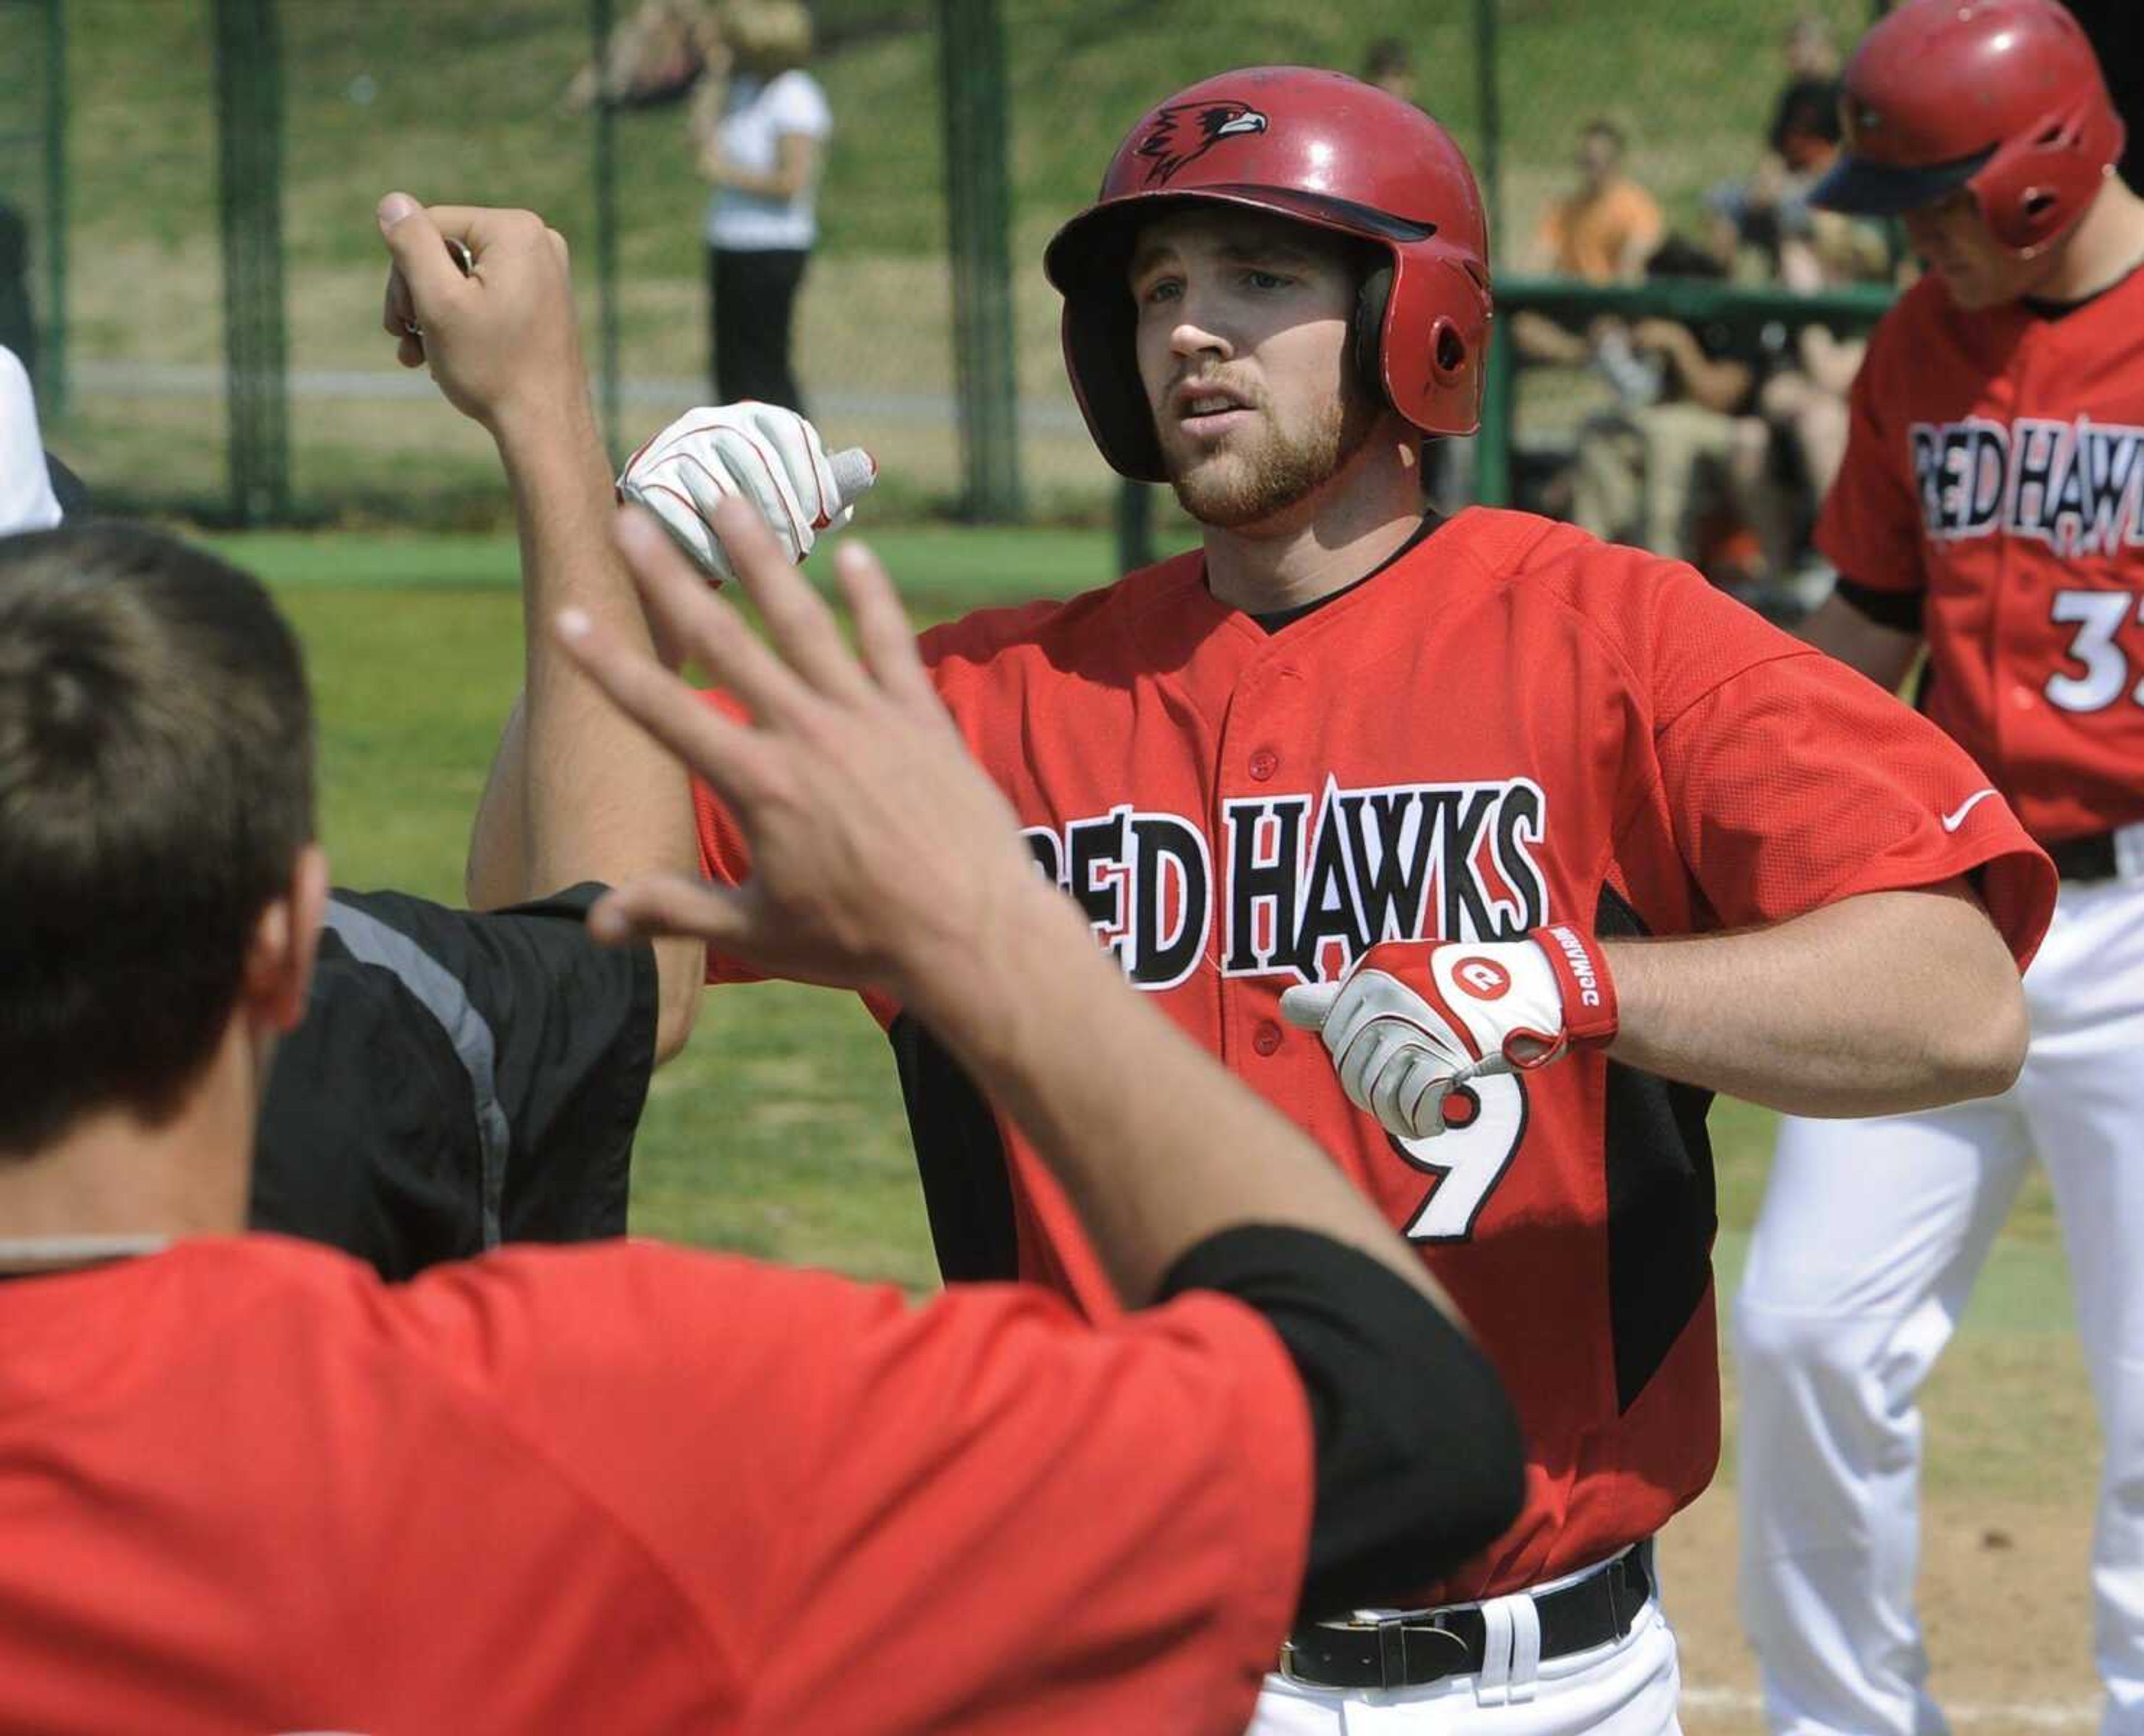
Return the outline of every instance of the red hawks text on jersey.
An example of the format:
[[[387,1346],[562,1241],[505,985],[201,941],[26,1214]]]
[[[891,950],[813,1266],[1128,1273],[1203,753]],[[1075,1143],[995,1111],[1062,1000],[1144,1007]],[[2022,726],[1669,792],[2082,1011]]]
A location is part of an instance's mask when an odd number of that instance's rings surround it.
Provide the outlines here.
[[[1175,987],[1217,950],[1223,975],[1263,975],[1286,970],[1304,983],[1336,976],[1371,945],[1431,934],[1484,940],[1515,939],[1546,920],[1546,884],[1529,850],[1541,841],[1543,793],[1529,778],[1501,781],[1347,789],[1329,778],[1320,791],[1235,799],[1223,806],[1218,853],[1208,846],[1201,816],[1136,811],[1129,806],[1025,832],[1040,868],[1084,909],[1101,941],[1140,987]]]
[[[2092,300],[2054,316],[2024,305],[1968,314],[1932,276],[1914,287],[1878,327],[1854,389],[1849,450],[1819,527],[1819,543],[1844,575],[1864,587],[1922,594],[1932,676],[1923,708],[1971,751],[2037,836],[2049,842],[2144,819],[2144,271]]]
[[[1438,1139],[1399,1143],[1348,1103],[1318,1037],[1284,1025],[1277,1003],[1290,985],[1337,975],[1370,944],[1416,936],[1501,940],[1557,920],[1613,935],[1682,934],[1779,920],[1857,893],[1933,884],[1973,870],[2016,954],[2028,956],[2052,907],[2053,875],[1999,801],[1979,801],[1953,832],[1942,823],[1986,781],[1954,743],[1856,674],[1784,637],[1680,567],[1525,515],[1471,509],[1362,583],[1273,633],[1213,598],[1193,553],[1069,603],[980,613],[923,636],[935,682],[968,742],[1013,801],[1039,867],[1081,905],[1100,944],[1178,1024],[1310,1133],[1407,1236],[1462,1307],[1511,1391],[1530,1448],[1529,1503],[1511,1533],[1426,1601],[1501,1594],[1586,1565],[1654,1530],[1709,1481],[1717,1455],[1718,1371],[1709,1254],[1715,1223],[1705,1095],[1584,1054],[1531,1076],[1483,1080]],[[951,1277],[1025,1275],[1064,1290],[1098,1316],[1117,1304],[1055,1180],[927,1037],[897,1018],[892,1028],[940,1261]],[[707,806],[702,831],[711,872],[737,876],[737,844]]]

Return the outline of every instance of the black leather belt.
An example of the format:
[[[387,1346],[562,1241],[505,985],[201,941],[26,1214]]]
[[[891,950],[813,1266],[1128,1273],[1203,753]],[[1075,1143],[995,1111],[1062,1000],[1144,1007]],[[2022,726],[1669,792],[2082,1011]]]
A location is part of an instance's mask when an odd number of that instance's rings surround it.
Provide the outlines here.
[[[2085,881],[2113,878],[2118,871],[2115,834],[2110,831],[2043,846],[2063,880]]]
[[[1293,1633],[1283,1654],[1282,1672],[1292,1679],[1315,1685],[1347,1689],[1391,1689],[1429,1685],[1453,1675],[1481,1674],[1485,1666],[1486,1624],[1479,1605],[1464,1605],[1404,1614],[1375,1622],[1323,1623],[1306,1625]],[[1625,1636],[1654,1590],[1650,1538],[1573,1584],[1532,1596],[1540,1625],[1540,1656],[1545,1660],[1606,1644]]]

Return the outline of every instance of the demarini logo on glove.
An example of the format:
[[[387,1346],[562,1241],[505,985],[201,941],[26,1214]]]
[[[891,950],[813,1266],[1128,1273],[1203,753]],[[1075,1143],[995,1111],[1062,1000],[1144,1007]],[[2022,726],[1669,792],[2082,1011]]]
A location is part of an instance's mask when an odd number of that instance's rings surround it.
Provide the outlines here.
[[[1269,122],[1263,114],[1239,102],[1223,100],[1171,106],[1160,111],[1134,149],[1134,153],[1152,161],[1144,182],[1149,187],[1165,185],[1175,174],[1225,137],[1265,132]]]
[[[1575,932],[1565,924],[1551,925],[1545,930],[1561,950],[1577,984],[1581,1004],[1598,1009],[1602,1004],[1599,975],[1585,944]]]
[[[1511,984],[1509,975],[1501,966],[1489,960],[1477,957],[1461,960],[1453,967],[1455,982],[1477,999],[1498,1000],[1509,992]]]

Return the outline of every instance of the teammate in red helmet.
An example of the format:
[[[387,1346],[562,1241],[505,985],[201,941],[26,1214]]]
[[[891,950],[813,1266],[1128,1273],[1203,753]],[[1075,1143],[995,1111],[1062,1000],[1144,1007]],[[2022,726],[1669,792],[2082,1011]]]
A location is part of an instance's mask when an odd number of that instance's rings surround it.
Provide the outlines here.
[[[1849,447],[1817,533],[1840,578],[1805,629],[1814,645],[1892,688],[1926,648],[1920,709],[1968,750],[1990,794],[1963,796],[1942,823],[1968,835],[1983,808],[2007,801],[2062,872],[2048,940],[2023,981],[2034,1036],[2017,1084],[1998,1099],[1869,1121],[1787,1120],[1735,1317],[1742,1391],[1743,1603],[1775,1730],[1893,1736],[1943,1729],[1912,1601],[1918,1552],[1918,1388],[1947,1341],[2027,1165],[2036,1155],[2051,1174],[2063,1225],[2082,1337],[2100,1406],[2106,1458],[2092,1566],[2098,1665],[2109,1694],[2105,1732],[2144,1733],[2144,1268],[2137,1254],[2144,1210],[2144,206],[2114,173],[2125,134],[2082,30],[2054,0],[1909,0],[1869,32],[1844,76],[1844,156],[1814,196],[1837,210],[1898,215],[1929,270],[1877,329],[1852,394]]]
[[[2052,897],[2052,873],[1965,753],[1888,696],[1768,626],[1681,566],[1516,512],[1427,513],[1419,482],[1424,439],[1475,429],[1491,310],[1482,210],[1465,158],[1433,120],[1368,86],[1322,71],[1258,67],[1205,81],[1159,103],[1125,137],[1094,202],[1051,242],[1069,368],[1097,444],[1124,474],[1168,480],[1205,531],[1200,548],[1070,602],[984,612],[925,636],[936,687],[1018,811],[1040,870],[1065,890],[1134,984],[1318,1138],[1464,1304],[1513,1396],[1530,1447],[1526,1507],[1506,1534],[1453,1574],[1423,1573],[1410,1610],[1298,1628],[1260,1702],[1260,1733],[1378,1729],[1540,1735],[1675,1728],[1675,1648],[1655,1600],[1651,1535],[1710,1481],[1717,1456],[1718,1375],[1710,1261],[1715,1216],[1704,1111],[1712,1089],[1820,1114],[1917,1108],[2006,1087],[2025,1041],[2017,981]],[[1027,1273],[1106,1317],[1117,1301],[1060,1193],[1000,1106],[982,1100],[921,1024],[888,1009],[943,1267],[955,1279]],[[703,417],[646,462],[722,469]],[[708,800],[702,841],[711,874],[742,871],[733,834]]]

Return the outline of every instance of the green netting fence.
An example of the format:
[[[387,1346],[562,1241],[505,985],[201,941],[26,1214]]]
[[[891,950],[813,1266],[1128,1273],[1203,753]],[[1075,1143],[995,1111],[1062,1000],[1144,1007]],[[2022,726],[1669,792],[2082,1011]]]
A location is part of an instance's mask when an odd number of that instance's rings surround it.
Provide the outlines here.
[[[107,504],[244,521],[497,523],[504,508],[485,440],[395,364],[377,320],[383,264],[371,211],[380,193],[529,206],[573,241],[591,357],[623,447],[707,395],[703,207],[680,102],[576,108],[566,95],[596,43],[641,0],[0,0],[0,223],[18,223],[23,263],[0,290],[27,299],[52,442]],[[1357,71],[1381,38],[1404,46],[1417,101],[1447,122],[1481,166],[1494,199],[1499,270],[1516,275],[1546,206],[1571,181],[1578,128],[1597,116],[1623,128],[1630,167],[1684,230],[1707,221],[1709,190],[1754,167],[1792,21],[1817,13],[1848,43],[1870,16],[1870,0],[1367,0],[1321,7],[1283,0],[820,0],[814,63],[836,119],[818,204],[822,234],[802,291],[797,359],[811,407],[833,443],[871,444],[885,461],[879,511],[1106,521],[1119,497],[1083,432],[1058,356],[1055,302],[1038,265],[1048,234],[1089,195],[1122,129],[1160,94],[1228,65],[1292,60]],[[1511,400],[1512,438],[1552,441],[1585,408],[1567,389]]]

